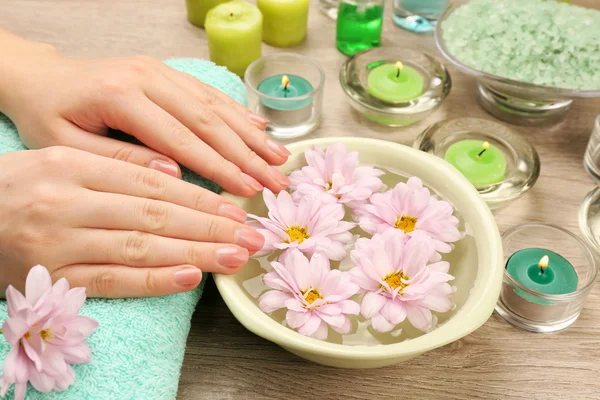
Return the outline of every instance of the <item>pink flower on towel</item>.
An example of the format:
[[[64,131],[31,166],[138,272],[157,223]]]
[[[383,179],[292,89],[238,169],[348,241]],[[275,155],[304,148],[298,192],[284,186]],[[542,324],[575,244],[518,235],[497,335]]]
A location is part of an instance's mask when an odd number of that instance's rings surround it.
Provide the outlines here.
[[[38,265],[31,269],[26,280],[26,295],[24,296],[11,285],[6,291],[6,297],[9,318],[3,323],[2,328],[5,339],[12,347],[4,362],[2,375],[0,379],[0,395],[4,396],[11,385],[15,383],[15,399],[21,399],[25,397],[28,381],[40,392],[60,391],[65,390],[75,381],[75,374],[70,364],[90,363],[92,352],[84,340],[99,326],[96,321],[87,317],[78,315],[81,307],[86,299],[85,288],[75,288],[71,289],[66,279],[61,279],[52,285],[51,278],[45,267]]]
[[[267,314],[282,308],[287,308],[286,320],[289,326],[304,335],[323,340],[328,337],[328,326],[342,334],[348,334],[353,326],[347,314],[357,315],[360,309],[359,304],[348,299],[359,291],[359,286],[352,282],[348,274],[337,270],[331,270],[328,259],[323,255],[319,253],[312,256],[310,261],[301,253],[296,248],[285,253],[280,257],[279,262],[272,262],[273,270],[263,277],[264,283],[274,290],[267,291],[259,298],[259,307]]]
[[[419,232],[425,233],[433,239],[433,243],[436,251],[442,253],[448,253],[453,248],[447,243],[457,241],[461,237],[458,227],[459,220],[453,214],[453,206],[449,203],[432,197],[428,189],[424,187],[421,180],[416,177],[411,177],[407,183],[398,183],[393,189],[383,193],[376,193],[371,196],[369,204],[361,206],[357,213],[357,218],[361,228],[371,234],[381,233],[389,229],[395,228],[402,231],[410,237]]]
[[[323,204],[315,198],[304,198],[296,205],[288,192],[282,191],[276,196],[269,190],[264,188],[263,197],[268,210],[268,218],[249,215],[253,220],[249,224],[256,228],[265,238],[264,247],[254,256],[261,256],[276,250],[285,250],[295,248],[306,254],[311,255],[317,252],[323,252],[330,260],[342,260],[346,255],[346,245],[352,241],[352,234],[348,231],[357,225],[343,220],[345,212],[343,206],[335,203],[331,204]]]
[[[316,146],[311,150],[305,151],[305,157],[308,165],[299,170],[292,172],[289,177],[291,182],[289,186],[293,191],[292,197],[297,203],[305,196],[315,196],[325,203],[337,203],[344,204],[351,208],[354,208],[368,199],[373,193],[378,191],[382,188],[383,184],[379,177],[385,173],[370,166],[358,166],[358,151],[348,152],[343,143],[337,143],[330,146],[324,151]]]
[[[449,262],[442,261],[427,265],[434,251],[432,239],[422,232],[417,233],[406,242],[404,232],[394,229],[390,229],[381,234],[376,234],[370,239],[362,238],[357,240],[355,248],[350,254],[354,266],[349,272],[353,279],[366,293],[361,303],[361,313],[364,318],[371,319],[371,324],[376,331],[387,332],[406,319],[415,327],[425,332],[431,330],[435,324],[431,311],[446,312],[451,309],[450,297],[454,291],[447,282],[455,278],[448,274]]]

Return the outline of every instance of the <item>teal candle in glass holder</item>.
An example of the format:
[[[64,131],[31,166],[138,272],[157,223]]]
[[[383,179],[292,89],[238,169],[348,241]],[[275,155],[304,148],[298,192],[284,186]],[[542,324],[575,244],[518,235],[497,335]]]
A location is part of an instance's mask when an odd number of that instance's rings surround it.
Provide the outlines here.
[[[351,56],[359,52],[380,46],[384,9],[384,0],[342,0],[339,5],[337,21],[336,36],[336,43],[337,47],[344,55]]]
[[[280,74],[268,77],[259,83],[257,90],[265,95],[277,99],[262,98],[261,101],[264,106],[277,110],[297,110],[309,106],[312,102],[312,96],[302,97],[315,90],[309,81],[297,75],[288,75]],[[293,99],[301,96],[297,101]]]
[[[506,268],[511,276],[522,285],[530,289],[544,294],[555,295],[559,295],[571,293],[577,290],[578,282],[578,275],[571,263],[562,256],[550,250],[539,248],[527,248],[515,252],[507,261]],[[518,288],[514,291],[524,299],[536,304],[545,305],[551,305],[551,301],[534,296]]]

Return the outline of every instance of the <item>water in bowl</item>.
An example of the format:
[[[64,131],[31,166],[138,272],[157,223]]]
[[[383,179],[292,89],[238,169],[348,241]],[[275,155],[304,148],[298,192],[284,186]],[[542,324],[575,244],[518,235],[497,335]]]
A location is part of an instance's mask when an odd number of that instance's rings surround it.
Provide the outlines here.
[[[458,210],[453,213],[459,220],[459,229],[463,234],[463,238],[453,244],[454,249],[451,253],[443,255],[442,259],[450,263],[450,273],[456,278],[449,283],[456,289],[452,298],[453,304],[453,309],[445,313],[434,313],[434,319],[437,323],[436,327],[448,321],[454,314],[466,301],[474,284],[473,276],[465,270],[461,270],[461,264],[476,266],[477,254],[474,238],[469,227],[465,222]],[[418,337],[425,334],[414,327],[406,320],[389,333],[377,333],[370,326],[370,322],[359,316],[349,316],[353,323],[353,328],[350,334],[342,335],[330,329],[326,341],[333,343],[348,345],[374,345],[393,344]],[[251,260],[248,264],[239,274],[243,275],[242,284],[248,295],[258,307],[258,297],[267,290],[271,290],[261,281],[264,274],[272,269],[270,262],[277,259],[278,254],[274,253],[267,256]],[[407,182],[408,176],[400,171],[394,171],[377,166],[386,172],[381,178],[385,185],[384,190],[392,189],[398,182]],[[257,196],[252,201],[251,208],[256,215],[267,216],[267,210],[261,197]],[[339,262],[331,261],[331,268],[338,268],[342,270],[348,270],[353,267],[349,255],[352,248],[350,248],[345,259]],[[270,314],[271,318],[285,326],[285,310],[279,310]],[[351,231],[356,237],[372,237],[357,227]],[[439,199],[446,200],[436,189],[423,182]],[[361,295],[355,295],[352,299],[360,303]],[[347,212],[345,220],[351,221],[351,214]]]

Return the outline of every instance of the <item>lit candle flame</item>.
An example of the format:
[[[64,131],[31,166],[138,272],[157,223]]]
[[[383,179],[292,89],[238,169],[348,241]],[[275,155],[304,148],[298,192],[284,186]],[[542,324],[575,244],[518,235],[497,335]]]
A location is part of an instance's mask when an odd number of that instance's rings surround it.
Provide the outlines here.
[[[541,273],[543,273],[545,268],[547,268],[549,264],[549,257],[548,255],[544,255],[540,260],[538,264],[539,268],[540,268]]]
[[[396,78],[398,78],[400,74],[401,71],[404,67],[403,63],[399,61],[398,60],[395,64],[395,68],[397,69],[397,73]]]
[[[284,86],[284,90],[287,91],[288,86],[290,82],[290,81],[287,75],[283,75],[282,80],[282,85]]]
[[[478,159],[490,146],[489,142],[485,141],[482,145],[482,149],[477,156]]]

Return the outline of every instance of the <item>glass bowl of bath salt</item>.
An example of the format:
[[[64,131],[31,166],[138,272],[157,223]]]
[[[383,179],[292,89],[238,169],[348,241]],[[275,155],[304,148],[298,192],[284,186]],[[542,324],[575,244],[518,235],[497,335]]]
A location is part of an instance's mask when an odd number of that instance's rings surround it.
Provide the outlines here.
[[[540,0],[503,0],[474,0],[469,3],[448,8],[437,25],[435,33],[435,42],[442,55],[457,69],[476,78],[478,99],[483,108],[492,115],[508,122],[523,125],[541,125],[560,121],[567,113],[575,99],[600,97],[600,47],[598,43],[600,32],[600,2],[580,1],[593,9],[565,3]]]

